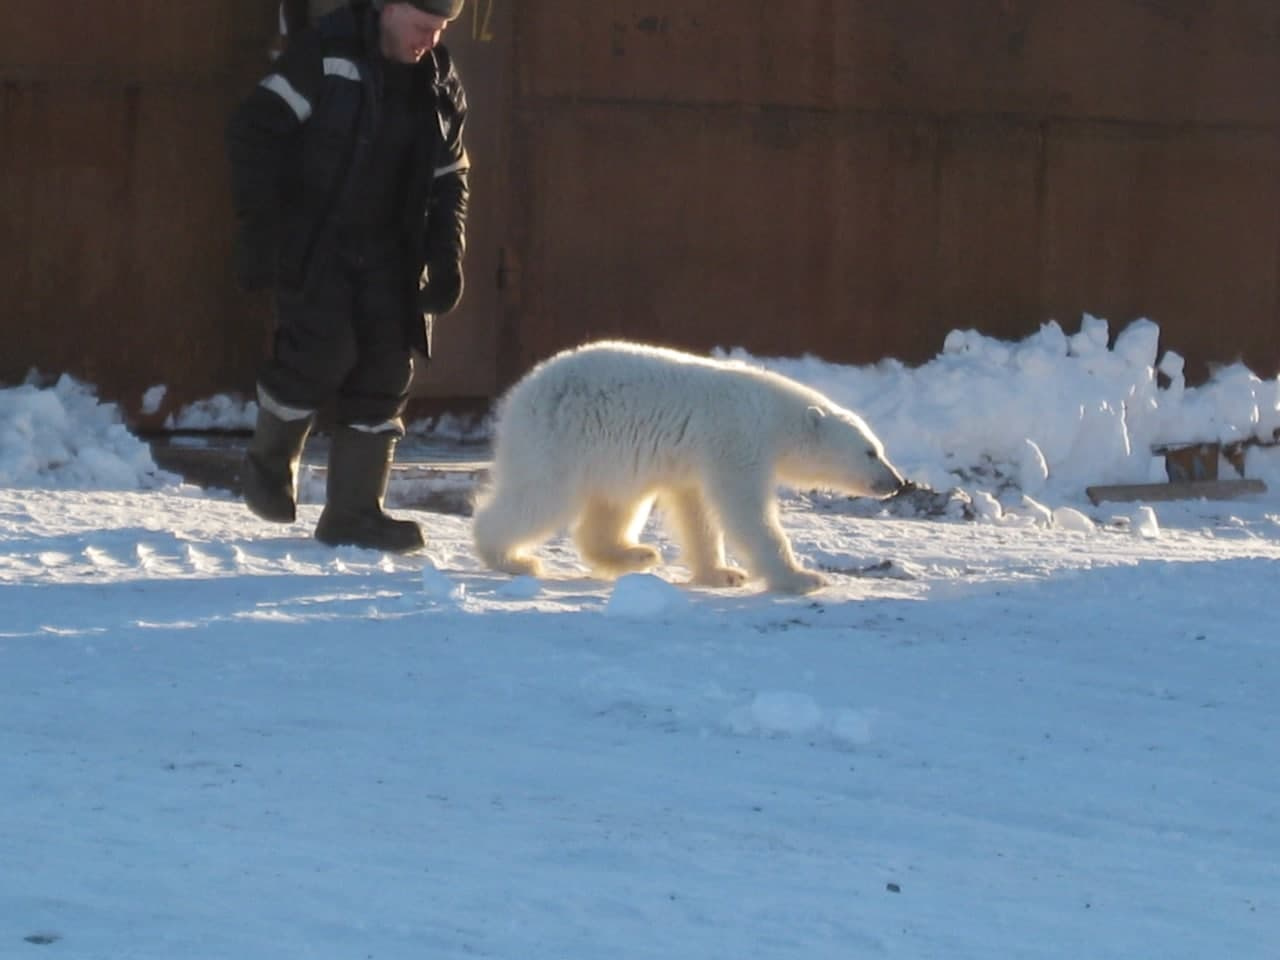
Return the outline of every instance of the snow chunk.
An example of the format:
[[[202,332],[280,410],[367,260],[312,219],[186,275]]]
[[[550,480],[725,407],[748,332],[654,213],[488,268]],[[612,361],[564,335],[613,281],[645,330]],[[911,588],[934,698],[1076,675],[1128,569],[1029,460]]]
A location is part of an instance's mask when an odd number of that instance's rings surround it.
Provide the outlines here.
[[[996,522],[1000,521],[1004,513],[1002,505],[991,493],[979,490],[971,495],[972,507],[975,515],[978,519],[990,522]]]
[[[1020,497],[1022,505],[1036,525],[1048,527],[1053,526],[1053,513],[1047,506],[1024,494]]]
[[[1054,509],[1052,514],[1054,526],[1071,531],[1085,533],[1092,533],[1095,529],[1095,525],[1092,519],[1080,511],[1070,507],[1059,507]]]
[[[757,732],[766,735],[798,735],[812,732],[820,726],[822,719],[822,711],[816,701],[808,694],[784,691],[759,692],[744,710],[733,718],[732,725],[740,732]]]
[[[499,586],[495,592],[499,596],[506,599],[519,600],[526,600],[536,598],[540,593],[542,588],[540,582],[534,577],[525,575],[515,577]]]
[[[616,582],[606,605],[605,612],[607,616],[629,619],[666,619],[682,613],[688,609],[689,599],[682,589],[652,574],[635,573],[622,576]]]
[[[742,736],[794,737],[824,734],[840,744],[859,746],[872,742],[871,721],[866,713],[846,708],[827,711],[809,694],[795,691],[776,690],[757,692],[750,702],[731,712],[725,722],[732,733]]]
[[[141,411],[147,415],[152,415],[158,412],[167,393],[167,387],[163,385],[155,385],[144,392],[141,404]]]
[[[1138,508],[1133,515],[1130,522],[1130,528],[1134,535],[1146,539],[1157,539],[1160,535],[1160,526],[1155,512],[1152,507],[1144,505]]]
[[[437,604],[456,605],[466,598],[466,585],[457,582],[436,567],[433,561],[425,559],[421,577],[424,596],[428,602]]]

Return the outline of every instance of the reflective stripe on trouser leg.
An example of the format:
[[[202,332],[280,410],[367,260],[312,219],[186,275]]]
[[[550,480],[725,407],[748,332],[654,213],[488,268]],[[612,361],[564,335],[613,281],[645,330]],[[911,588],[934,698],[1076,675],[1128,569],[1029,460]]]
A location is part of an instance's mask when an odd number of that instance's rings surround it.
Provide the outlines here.
[[[397,437],[403,437],[405,432],[404,424],[401,418],[398,417],[374,424],[347,424],[351,429],[370,434],[391,434]]]
[[[279,401],[268,392],[262,385],[258,383],[257,390],[257,399],[260,407],[281,420],[291,422],[309,418],[315,414],[316,410],[290,406]]]

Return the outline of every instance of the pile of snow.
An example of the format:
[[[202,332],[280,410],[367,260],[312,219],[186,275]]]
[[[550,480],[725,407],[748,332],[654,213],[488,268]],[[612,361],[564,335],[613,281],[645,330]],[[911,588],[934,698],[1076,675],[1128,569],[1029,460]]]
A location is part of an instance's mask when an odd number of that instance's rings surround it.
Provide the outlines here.
[[[151,457],[150,447],[128,431],[116,406],[98,402],[93,389],[64,374],[51,386],[40,386],[34,373],[21,386],[0,390],[0,486],[52,488],[149,489],[178,482],[177,477],[159,470]]]
[[[175,415],[171,414],[166,418],[165,427],[170,430],[251,430],[256,422],[258,408],[256,402],[229,395],[218,395],[186,406]],[[164,387],[153,387],[146,397],[152,398],[157,391],[163,396]]]
[[[938,357],[915,369],[893,360],[859,368],[828,364],[813,358],[765,361],[767,367],[814,387],[864,416],[885,442],[891,458],[914,480],[943,490],[958,484],[971,491],[1010,491],[1053,502],[1080,501],[1087,485],[1163,481],[1164,459],[1152,452],[1153,445],[1254,439],[1270,443],[1280,425],[1280,379],[1263,381],[1239,364],[1219,369],[1208,383],[1194,388],[1186,386],[1181,356],[1169,350],[1158,356],[1159,328],[1149,320],[1136,320],[1119,332],[1112,347],[1107,321],[1085,314],[1079,332],[1068,336],[1056,322],[1047,323],[1036,333],[1015,344],[970,331],[952,331]],[[1278,486],[1280,463],[1269,448],[1254,446],[1247,451],[1247,474]],[[748,361],[750,356],[737,349],[727,355]]]
[[[723,354],[764,366],[809,385],[862,414],[884,441],[890,457],[914,482],[940,490],[963,489],[972,515],[998,521],[1007,510],[1053,522],[1052,506],[1083,501],[1086,485],[1155,482],[1164,479],[1164,462],[1153,446],[1204,441],[1246,442],[1246,473],[1280,490],[1280,457],[1273,446],[1280,423],[1280,378],[1263,381],[1239,364],[1222,368],[1203,386],[1187,387],[1182,358],[1171,350],[1159,355],[1159,327],[1147,320],[1134,321],[1112,338],[1106,321],[1086,314],[1077,333],[1069,335],[1054,321],[1019,342],[1002,341],[971,331],[952,331],[938,357],[914,369],[892,359],[862,367],[835,365],[813,358],[756,358],[737,348]],[[30,383],[0,392],[0,478],[12,485],[147,487],[163,481],[145,446],[128,434],[115,407],[96,402],[92,389],[63,376],[53,388],[41,389]],[[167,418],[169,428],[242,430],[253,426],[256,403],[220,395],[194,404]],[[446,416],[411,424],[410,435],[473,441],[489,436],[490,419]],[[145,395],[143,404],[157,409],[166,391],[159,385]],[[1082,518],[1064,514],[1062,525],[1087,530]]]

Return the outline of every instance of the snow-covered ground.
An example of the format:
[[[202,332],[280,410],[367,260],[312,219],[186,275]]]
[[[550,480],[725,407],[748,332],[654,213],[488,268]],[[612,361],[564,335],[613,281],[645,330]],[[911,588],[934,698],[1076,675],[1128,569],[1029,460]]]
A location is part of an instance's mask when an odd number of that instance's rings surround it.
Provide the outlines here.
[[[1103,322],[1090,318],[1071,336],[1052,325],[1016,345],[957,331],[931,364],[838,368],[810,359],[761,361],[864,413],[906,473],[941,492],[933,510],[888,507],[803,491],[783,497],[783,520],[802,559],[831,573],[832,586],[808,598],[686,588],[660,525],[646,531],[673,560],[655,575],[592,581],[564,539],[545,551],[556,579],[514,580],[485,571],[470,551],[467,517],[420,513],[430,541],[425,555],[398,557],[322,547],[308,537],[320,506],[309,497],[294,527],[261,524],[230,496],[179,484],[85,387],[72,381],[0,389],[0,958],[316,960],[491,957],[536,960],[768,958],[1164,958],[1258,960],[1280,956],[1280,640],[1274,601],[1280,576],[1280,463],[1269,443],[1280,423],[1278,384],[1229,367],[1204,387],[1186,388],[1176,355],[1157,357],[1155,325],[1131,324],[1110,346]],[[1227,502],[1089,503],[1083,485],[1160,480],[1154,443],[1248,439],[1246,471],[1273,492]],[[209,408],[240,419],[246,411],[225,398]]]

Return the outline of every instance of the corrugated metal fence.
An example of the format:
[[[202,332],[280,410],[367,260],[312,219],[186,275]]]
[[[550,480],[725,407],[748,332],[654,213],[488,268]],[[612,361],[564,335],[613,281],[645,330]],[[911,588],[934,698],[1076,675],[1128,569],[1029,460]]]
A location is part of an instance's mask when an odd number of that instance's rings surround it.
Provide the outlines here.
[[[261,351],[264,316],[235,294],[228,269],[230,231],[222,133],[231,105],[264,60],[263,40],[274,26],[274,12],[259,0],[101,0],[50,5],[6,2],[5,28],[0,35],[0,281],[6,307],[0,315],[0,378],[10,383],[35,367],[47,375],[68,372],[99,386],[103,394],[136,412],[148,387],[167,384],[175,395],[195,399],[244,382]]]
[[[783,5],[752,0],[543,0],[516,8],[518,89],[513,170],[523,278],[516,322],[518,366],[586,334],[635,334],[701,347],[742,343],[761,353],[816,352],[834,361],[927,360],[955,326],[1020,337],[1052,317],[1074,331],[1084,310],[1120,323],[1145,315],[1161,323],[1166,344],[1190,356],[1193,369],[1243,356],[1261,374],[1280,368],[1280,6],[1269,0],[799,0]]]
[[[590,336],[622,335],[699,348],[740,345],[761,354],[814,352],[840,362],[928,359],[955,326],[1018,338],[1053,317],[1072,330],[1084,310],[1121,322],[1149,315],[1199,374],[1207,363],[1242,358],[1266,376],[1280,369],[1280,12],[1273,0],[803,0],[781,5],[753,0],[473,0],[448,37],[469,85],[475,197],[465,306],[439,330],[440,359],[418,389],[425,398],[487,398],[542,356]],[[157,417],[180,403],[251,385],[269,321],[265,304],[234,291],[228,266],[230,227],[222,133],[228,110],[262,72],[276,21],[275,0],[100,0],[45,6],[3,1],[11,10],[0,38],[0,212],[0,381],[13,382],[32,368],[89,379],[138,420],[143,390],[161,383],[171,390]],[[94,35],[68,39],[67,22]]]

